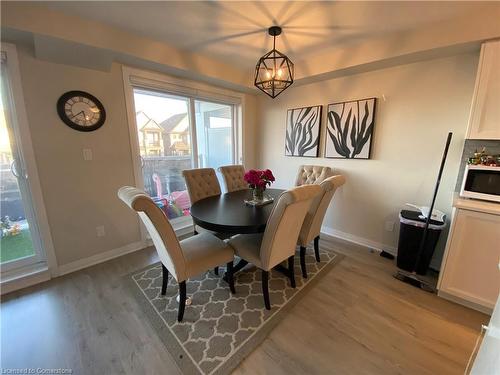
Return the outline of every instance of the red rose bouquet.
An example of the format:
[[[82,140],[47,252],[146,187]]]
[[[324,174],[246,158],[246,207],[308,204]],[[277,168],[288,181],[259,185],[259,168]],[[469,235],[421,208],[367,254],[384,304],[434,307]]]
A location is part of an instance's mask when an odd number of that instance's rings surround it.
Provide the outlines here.
[[[249,184],[249,186],[253,191],[254,199],[259,200],[263,200],[263,193],[267,187],[272,184],[275,180],[275,178],[271,170],[267,169],[265,170],[250,170],[246,172],[244,176],[244,180]]]

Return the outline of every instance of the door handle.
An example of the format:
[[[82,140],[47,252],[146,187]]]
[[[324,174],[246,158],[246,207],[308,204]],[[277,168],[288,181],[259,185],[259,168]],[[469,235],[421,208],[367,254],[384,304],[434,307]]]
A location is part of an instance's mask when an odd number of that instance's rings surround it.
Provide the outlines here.
[[[19,170],[17,161],[14,159],[11,163],[10,169],[12,174],[17,178],[19,179],[20,178],[26,179],[28,178],[27,174],[23,171],[21,169],[21,171]]]
[[[140,165],[142,170],[144,167],[145,162],[143,157],[141,156],[139,156],[140,160]]]
[[[20,177],[17,167],[17,164],[15,160],[14,159],[11,163],[10,169],[12,174],[17,178],[21,178]]]

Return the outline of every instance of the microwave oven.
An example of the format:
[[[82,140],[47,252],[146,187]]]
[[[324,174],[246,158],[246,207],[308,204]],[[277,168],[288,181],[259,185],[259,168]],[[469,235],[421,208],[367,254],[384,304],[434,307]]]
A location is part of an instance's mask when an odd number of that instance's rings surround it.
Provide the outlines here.
[[[464,177],[461,188],[460,197],[477,199],[496,202],[500,202],[500,166],[468,165],[465,170]]]

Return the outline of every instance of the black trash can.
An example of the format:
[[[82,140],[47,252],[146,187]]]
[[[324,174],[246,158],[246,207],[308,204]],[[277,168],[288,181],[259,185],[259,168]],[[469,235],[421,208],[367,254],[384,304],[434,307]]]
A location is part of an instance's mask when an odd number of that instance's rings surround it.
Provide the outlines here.
[[[425,244],[423,252],[418,265],[416,265],[420,245],[424,230],[426,219],[420,218],[421,212],[406,210],[400,211],[400,229],[398,247],[397,264],[398,268],[411,272],[414,271],[421,275],[425,275],[427,271],[437,243],[439,239],[442,230],[445,226],[445,222],[433,220],[430,221]]]

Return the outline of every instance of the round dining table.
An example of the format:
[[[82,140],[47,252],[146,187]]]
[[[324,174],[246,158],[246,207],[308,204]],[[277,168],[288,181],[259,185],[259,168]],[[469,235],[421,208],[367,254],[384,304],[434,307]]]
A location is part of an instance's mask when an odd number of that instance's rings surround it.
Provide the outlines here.
[[[264,194],[273,198],[274,202],[261,206],[253,206],[245,204],[244,200],[252,200],[252,190],[245,189],[202,199],[191,205],[191,214],[194,224],[206,229],[219,233],[230,234],[242,234],[259,233],[264,232],[266,225],[272,210],[280,195],[285,190],[277,189],[266,189]]]
[[[191,214],[194,224],[208,230],[229,235],[244,234],[261,233],[265,231],[266,225],[274,206],[277,202],[278,198],[284,190],[278,189],[266,189],[264,194],[273,198],[274,202],[259,206],[246,205],[245,200],[252,200],[252,190],[246,189],[205,198],[194,203],[191,207]],[[241,258],[234,268],[234,272],[238,272],[249,263]]]

